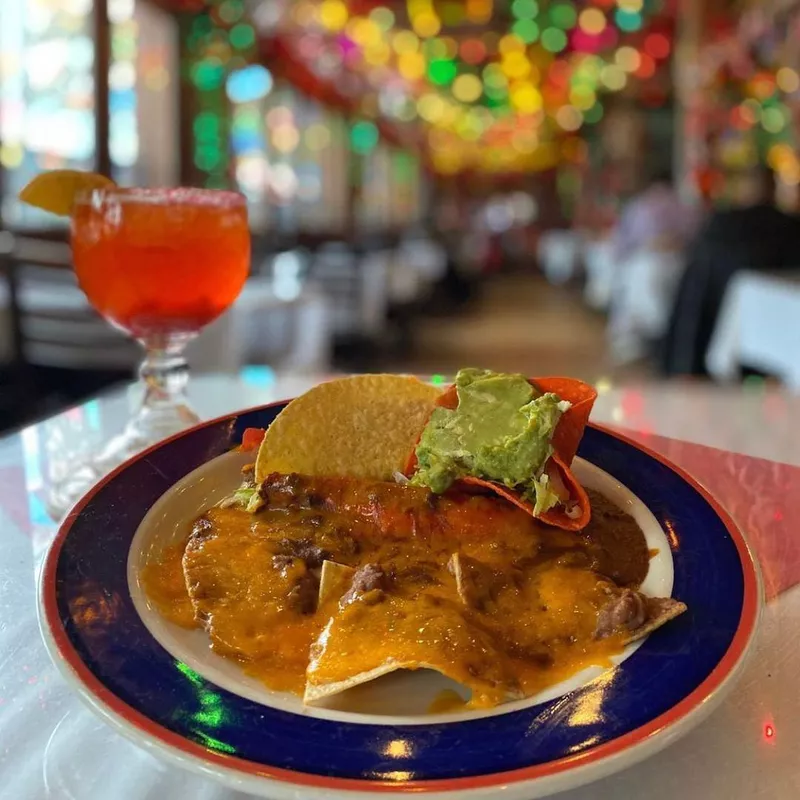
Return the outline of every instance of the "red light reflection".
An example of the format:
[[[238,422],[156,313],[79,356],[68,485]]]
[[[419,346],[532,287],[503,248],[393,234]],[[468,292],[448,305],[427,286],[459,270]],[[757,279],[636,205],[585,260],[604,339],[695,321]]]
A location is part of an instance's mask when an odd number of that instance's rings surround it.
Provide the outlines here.
[[[775,727],[771,722],[767,722],[764,726],[763,733],[763,738],[766,743],[773,744],[775,740]]]

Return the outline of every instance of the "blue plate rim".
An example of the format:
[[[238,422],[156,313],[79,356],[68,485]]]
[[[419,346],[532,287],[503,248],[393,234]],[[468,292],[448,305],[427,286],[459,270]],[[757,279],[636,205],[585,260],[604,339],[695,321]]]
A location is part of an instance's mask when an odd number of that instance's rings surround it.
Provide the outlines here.
[[[55,664],[92,708],[126,736],[165,753],[184,767],[220,777],[232,785],[247,778],[318,789],[365,792],[450,792],[517,784],[557,777],[569,769],[574,776],[569,786],[594,778],[580,778],[588,769],[607,775],[609,762],[623,759],[628,765],[667,745],[686,727],[691,727],[713,710],[740,671],[753,643],[763,600],[760,572],[749,546],[729,514],[700,482],[657,452],[608,427],[590,423],[590,427],[617,440],[664,465],[703,497],[728,531],[737,550],[744,577],[744,595],[739,623],[731,644],[714,669],[696,689],[667,712],[624,735],[580,753],[543,764],[484,775],[403,782],[332,777],[267,766],[209,750],[161,726],[118,698],[91,672],[69,640],[57,609],[55,574],[59,555],[71,527],[100,490],[135,463],[168,444],[205,428],[226,423],[235,424],[238,418],[284,406],[285,400],[226,414],[177,434],[153,446],[116,468],[79,501],[63,522],[47,554],[40,573],[39,606],[41,631]]]

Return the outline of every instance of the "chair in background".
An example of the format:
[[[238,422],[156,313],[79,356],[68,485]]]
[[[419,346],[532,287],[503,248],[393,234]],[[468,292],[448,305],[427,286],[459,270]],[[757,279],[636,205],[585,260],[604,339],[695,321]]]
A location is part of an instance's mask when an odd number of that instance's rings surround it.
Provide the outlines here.
[[[420,300],[425,292],[430,291],[431,287],[443,279],[447,270],[447,253],[444,247],[421,230],[413,230],[402,238],[396,251],[396,264],[401,268],[414,270],[417,274],[420,287],[414,300]]]
[[[609,320],[607,329],[611,357],[616,364],[624,364],[649,355],[654,344],[660,340],[666,332],[678,285],[685,268],[685,260],[682,252],[656,247],[640,249],[618,267],[610,292]]]
[[[360,257],[347,244],[334,242],[323,245],[314,255],[308,277],[329,300],[331,313],[331,325],[336,338],[345,339],[377,341],[383,334],[387,317],[389,297],[389,276],[390,262],[385,252],[375,251]]]
[[[779,276],[745,270],[737,273],[731,280],[727,288],[706,355],[706,366],[711,376],[720,381],[728,382],[740,379],[743,366],[775,376],[795,391],[800,391],[800,273],[783,273]]]
[[[581,235],[577,232],[572,230],[551,230],[543,233],[539,239],[537,250],[537,259],[548,281],[554,285],[564,284],[577,277],[581,261],[583,242]]]
[[[254,265],[254,274],[271,277],[276,285],[276,291],[280,296],[282,292],[292,296],[307,278],[311,267],[311,253],[305,247],[296,247],[280,250],[262,259],[258,265]]]
[[[599,311],[607,311],[611,304],[617,272],[617,264],[614,253],[614,247],[611,239],[595,239],[586,243],[583,250],[583,254],[586,272],[586,284],[584,290],[584,301],[592,308]]]
[[[133,373],[142,358],[141,348],[128,337],[111,326],[95,312],[78,286],[71,270],[55,270],[24,266],[20,271],[19,284],[19,299],[24,358],[27,364],[42,367],[53,367],[71,370],[117,370]]]
[[[329,369],[331,357],[331,338],[329,302],[312,283],[299,287],[293,296],[288,295],[286,282],[282,283],[280,296],[276,289],[276,282],[272,277],[256,276],[249,280],[234,305],[219,319],[210,325],[187,347],[187,359],[193,371],[237,373],[247,364],[268,364],[274,368],[294,372],[317,372]]]
[[[18,236],[6,231],[1,234],[0,251],[0,300],[0,427],[24,424],[28,420],[74,403],[132,375],[141,355],[137,346],[102,320],[91,307],[78,287],[71,266],[71,255],[66,242],[28,236]]]
[[[394,251],[385,248],[374,251],[368,251],[361,256],[357,263],[358,281],[359,286],[357,309],[359,324],[362,333],[373,341],[378,341],[385,333],[390,301],[390,278],[395,262]]]
[[[0,320],[5,332],[4,363],[18,360],[29,366],[84,370],[101,369],[132,370],[140,357],[139,349],[126,336],[110,327],[91,307],[77,284],[71,265],[71,255],[67,244],[22,237],[10,237],[11,246],[8,256],[14,268],[13,291],[10,283],[2,287],[0,298]],[[20,340],[18,353],[13,353],[11,345],[13,316],[17,319]]]
[[[143,357],[139,345],[112,327],[94,311],[79,288],[70,265],[70,252],[67,244],[16,238],[10,253],[14,260],[13,297],[8,285],[0,283],[0,330],[2,334],[4,363],[8,365],[9,381],[29,387],[21,390],[30,394],[53,392],[50,402],[64,404],[77,399],[68,392],[83,383],[91,394],[109,381],[126,379],[134,374]],[[316,287],[301,282],[304,267],[299,253],[280,253],[271,264],[272,275],[250,279],[234,307],[188,347],[187,358],[197,371],[234,373],[247,363],[265,363],[288,370],[311,371],[327,369],[330,363],[331,339],[327,301]],[[19,326],[19,348],[12,347],[14,318]]]

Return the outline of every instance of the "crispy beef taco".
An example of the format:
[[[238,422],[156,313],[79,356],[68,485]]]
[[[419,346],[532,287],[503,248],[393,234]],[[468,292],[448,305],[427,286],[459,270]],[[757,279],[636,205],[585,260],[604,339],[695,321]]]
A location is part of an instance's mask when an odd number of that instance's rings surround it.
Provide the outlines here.
[[[588,524],[591,514],[589,499],[570,469],[596,397],[596,391],[586,383],[566,378],[526,378],[522,375],[497,373],[486,370],[464,369],[458,373],[455,384],[439,397],[407,466],[406,473],[414,484],[425,486],[440,494],[454,486],[489,490],[503,497],[548,524],[567,530],[580,530]]]

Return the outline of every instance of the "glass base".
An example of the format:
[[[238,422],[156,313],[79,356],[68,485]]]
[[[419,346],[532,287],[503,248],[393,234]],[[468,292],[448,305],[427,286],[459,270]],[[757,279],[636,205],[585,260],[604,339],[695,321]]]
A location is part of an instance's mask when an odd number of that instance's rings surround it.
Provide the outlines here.
[[[118,466],[145,449],[197,423],[201,420],[187,404],[159,407],[143,407],[120,434],[115,437],[97,454],[72,464],[65,479],[52,486],[46,500],[48,514],[56,521],[62,520],[79,499],[101,479]]]

